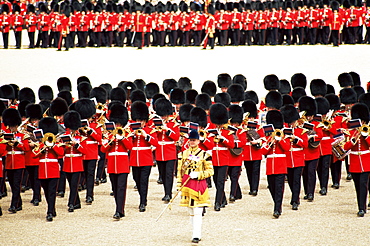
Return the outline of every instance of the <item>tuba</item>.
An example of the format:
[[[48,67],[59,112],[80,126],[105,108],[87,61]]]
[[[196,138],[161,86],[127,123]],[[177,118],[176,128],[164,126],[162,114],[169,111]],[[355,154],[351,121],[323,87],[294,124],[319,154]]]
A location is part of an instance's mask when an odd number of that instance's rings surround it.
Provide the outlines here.
[[[55,145],[56,141],[56,136],[52,133],[48,133],[44,134],[44,135],[42,139],[43,144],[44,143],[46,147],[53,147]]]

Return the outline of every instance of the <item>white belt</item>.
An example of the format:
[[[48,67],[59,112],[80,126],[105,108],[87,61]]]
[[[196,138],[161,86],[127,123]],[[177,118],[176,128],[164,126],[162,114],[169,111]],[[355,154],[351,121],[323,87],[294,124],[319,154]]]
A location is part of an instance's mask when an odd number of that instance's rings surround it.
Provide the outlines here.
[[[10,155],[15,154],[24,154],[24,151],[9,151],[6,153]]]
[[[268,157],[266,158],[271,158],[282,157],[286,157],[286,155],[284,154],[271,154],[266,156]]]
[[[351,151],[350,154],[357,155],[361,155],[370,153],[370,150],[366,150],[364,151]]]
[[[291,151],[301,151],[305,149],[302,148],[292,148]]]
[[[129,154],[126,152],[110,152],[112,153],[108,153],[108,156],[125,156]]]
[[[322,140],[330,140],[332,138],[328,137],[323,137]]]
[[[151,147],[133,147],[132,150],[151,150]]]
[[[56,159],[41,159],[38,161],[43,162],[58,162],[58,160]]]
[[[86,144],[97,144],[99,142],[95,141],[86,141]]]
[[[213,150],[228,150],[228,148],[224,147],[213,147]]]
[[[173,141],[158,141],[158,144],[161,145],[175,144],[175,142]]]
[[[65,154],[65,157],[80,157],[83,155],[81,154]]]
[[[248,142],[244,145],[249,146],[252,144],[249,142]]]

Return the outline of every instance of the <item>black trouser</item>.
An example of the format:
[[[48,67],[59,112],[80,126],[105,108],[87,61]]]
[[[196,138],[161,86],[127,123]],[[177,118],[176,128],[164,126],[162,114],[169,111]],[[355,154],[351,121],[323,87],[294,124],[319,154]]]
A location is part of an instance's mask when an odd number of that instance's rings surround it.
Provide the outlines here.
[[[107,31],[106,34],[106,41],[105,45],[109,47],[113,47],[112,46],[114,40],[113,39],[113,31]]]
[[[45,48],[47,48],[48,47],[49,39],[48,31],[42,31],[41,34],[41,38],[42,46],[40,47]]]
[[[58,178],[52,178],[50,179],[41,179],[41,185],[44,191],[45,197],[46,200],[48,205],[47,214],[51,214],[56,215],[55,207],[56,199],[56,190],[57,188]]]
[[[370,26],[368,26],[367,28],[366,26],[366,31],[364,43],[365,43],[369,44],[370,42]]]
[[[183,34],[183,41],[182,45],[187,46],[191,45],[190,44],[190,32],[188,31],[184,31]]]
[[[61,34],[60,32],[51,32],[50,37],[51,35],[50,45],[53,45],[54,48],[58,48],[58,46]]]
[[[95,38],[95,34],[93,30],[91,29],[89,29],[88,32],[87,37],[88,35],[89,39],[88,46],[90,47],[94,47]]]
[[[67,172],[65,173],[69,184],[70,192],[69,196],[68,205],[73,205],[73,206],[81,204],[80,199],[78,192],[78,184],[79,184],[82,172],[77,172],[71,173]]]
[[[75,41],[76,37],[75,39],[77,33],[74,31],[72,32],[70,32],[68,36],[69,40],[69,46],[70,48],[74,48],[75,46]]]
[[[292,29],[285,29],[286,43],[289,45],[291,45],[292,41]]]
[[[139,47],[137,48],[142,48],[143,42],[143,32],[135,32],[134,42],[134,46]]]
[[[265,45],[265,37],[266,31],[265,29],[261,29],[259,30],[258,31],[258,45]]]
[[[305,161],[305,166],[303,170],[303,181],[305,194],[310,194],[314,195],[315,186],[316,182],[316,170],[318,162],[319,159],[313,159],[315,160],[311,160]]]
[[[270,43],[272,45],[276,45],[278,41],[278,28],[272,28],[270,34],[271,34],[271,38]]]
[[[171,29],[169,39],[171,47],[172,46],[177,46],[178,33],[177,30],[172,30]]]
[[[137,186],[140,197],[140,204],[148,205],[147,204],[147,196],[148,192],[149,178],[152,166],[143,166],[139,167],[132,167],[133,178]]]
[[[63,170],[64,160],[62,159],[58,159],[58,162],[60,166],[60,177],[58,181],[57,191],[60,192],[65,192],[66,184],[66,174]]]
[[[284,184],[285,174],[274,174],[272,175],[267,175],[268,186],[269,190],[274,202],[274,211],[276,211],[280,213],[282,212],[282,205],[284,189]]]
[[[31,186],[29,180],[29,175],[27,169],[25,169],[23,175],[21,185],[21,187],[30,188]],[[22,190],[21,191],[22,193]]]
[[[348,34],[349,42],[347,43],[351,44],[355,44],[356,40],[356,27],[348,27]]]
[[[41,201],[41,193],[40,195],[41,190],[41,186],[40,181],[38,178],[38,172],[39,166],[26,166],[26,170],[28,171],[30,184],[33,191],[33,194],[32,201],[36,199],[40,201]]]
[[[322,41],[324,44],[328,44],[329,42],[330,29],[329,26],[323,26],[322,31]]]
[[[21,189],[21,184],[23,176],[24,169],[9,169],[8,168],[7,173],[9,184],[11,188],[12,194],[11,203],[10,207],[13,207],[18,208],[22,206],[22,200],[20,195]]]
[[[356,35],[357,39],[356,43],[359,44],[363,43],[363,25],[357,27]]]
[[[224,193],[225,180],[227,172],[228,166],[214,166],[214,171],[213,180],[215,184],[216,188],[216,192],[215,203],[217,203],[221,204],[226,201],[225,192]]]
[[[30,40],[29,48],[34,48],[35,46],[35,32],[28,32],[29,42]]]
[[[368,191],[369,176],[369,172],[365,172],[363,173],[352,173],[352,175],[356,191],[356,192],[358,207],[359,210],[365,210],[366,212],[366,207]]]
[[[157,162],[159,173],[162,178],[164,189],[165,195],[170,195],[168,196],[172,197],[172,190],[174,177],[174,173],[175,161],[177,160],[159,161],[157,159]]]
[[[90,196],[91,197],[95,196],[94,195],[93,191],[94,189],[94,184],[95,172],[97,160],[95,159],[93,160],[84,160],[83,162],[84,166],[84,170],[86,182],[86,190],[87,188],[86,194],[86,198]]]
[[[320,184],[320,188],[328,188],[329,172],[329,168],[331,161],[331,155],[324,155],[326,156],[321,156],[318,163],[317,171],[318,177]]]
[[[213,38],[207,37],[206,42],[207,40],[207,44],[209,44],[212,50],[213,49],[214,49],[215,40],[213,36]],[[206,45],[203,46],[206,48]]]
[[[87,31],[83,32],[82,31],[78,33],[79,37],[80,48],[81,47],[86,47],[87,45],[87,37],[88,33]]]
[[[239,46],[240,40],[240,29],[234,29],[232,30],[233,40],[234,43],[232,44],[237,46],[238,44]]]
[[[124,43],[124,41],[126,34],[124,31],[118,33],[116,44],[117,42],[117,46],[123,47]]]
[[[157,44],[162,47],[165,45],[165,40],[166,32],[164,31],[158,31],[158,42]]]
[[[252,45],[253,30],[246,30],[245,33],[246,44],[248,45]]]
[[[340,184],[341,174],[342,160],[338,160],[335,162],[331,163],[330,168],[331,168],[331,172],[332,180],[333,184]]]
[[[145,32],[144,37],[144,45],[147,47],[149,47],[151,43],[149,42],[151,42],[150,39],[151,33],[149,32]]]
[[[15,38],[16,44],[16,48],[19,48],[17,49],[21,48],[21,42],[22,32],[20,31],[14,31]]]
[[[201,42],[201,31],[193,31],[193,34],[194,46],[200,46]]]
[[[112,174],[112,172],[109,176],[112,184],[113,190],[116,206],[116,212],[118,212],[124,214],[125,203],[126,197],[127,183],[128,173]]]
[[[305,27],[299,27],[298,30],[298,37],[299,41],[298,44],[301,45],[304,43],[305,35]]]
[[[288,168],[288,176],[287,174],[288,182],[289,186],[292,193],[291,202],[290,204],[293,205],[293,203],[301,204],[300,203],[300,199],[299,197],[301,189],[301,178],[303,170],[303,165],[302,167]]]
[[[4,49],[7,49],[8,48],[9,38],[9,33],[2,33],[3,39]]]
[[[102,32],[94,32],[94,44],[96,44],[96,47],[101,47],[102,39]]]
[[[340,30],[332,30],[331,33],[331,35],[333,43],[334,46],[338,46],[340,42],[339,31]]]
[[[254,190],[258,191],[259,184],[260,178],[260,170],[261,160],[255,160],[251,161],[244,161],[244,165],[246,170],[248,180],[250,188],[250,192],[252,192]]]
[[[105,169],[106,157],[105,153],[101,152],[101,146],[99,146],[99,152],[98,150],[99,158],[97,166],[97,170],[96,179],[103,180],[101,179],[106,179],[106,173]]]
[[[312,45],[316,44],[317,28],[309,28],[309,43]]]
[[[228,30],[220,30],[220,38],[219,40],[220,46],[224,46],[227,45],[227,38]]]
[[[241,166],[229,166],[228,169],[228,174],[230,178],[231,183],[230,190],[230,196],[234,196],[236,199],[240,199],[242,198],[242,194],[241,189],[239,183],[239,179],[241,172]]]

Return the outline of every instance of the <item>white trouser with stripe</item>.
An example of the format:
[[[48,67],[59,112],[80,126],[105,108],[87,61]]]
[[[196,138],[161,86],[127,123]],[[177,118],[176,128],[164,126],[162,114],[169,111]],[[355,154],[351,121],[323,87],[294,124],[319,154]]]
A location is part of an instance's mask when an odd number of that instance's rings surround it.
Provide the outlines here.
[[[201,235],[202,219],[203,207],[196,207],[194,208],[188,208],[192,225],[193,229],[192,236],[192,238],[197,238],[201,239]]]

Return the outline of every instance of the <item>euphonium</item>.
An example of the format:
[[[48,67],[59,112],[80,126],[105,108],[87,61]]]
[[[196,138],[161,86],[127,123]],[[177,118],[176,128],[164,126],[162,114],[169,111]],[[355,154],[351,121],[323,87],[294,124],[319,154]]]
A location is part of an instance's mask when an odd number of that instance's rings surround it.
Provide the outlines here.
[[[275,139],[276,137],[283,138],[284,136],[284,135],[283,131],[279,129],[275,129],[271,136],[271,137]]]
[[[47,147],[53,147],[56,142],[56,136],[52,133],[48,133],[44,134],[44,135],[42,139],[42,141],[46,146]]]
[[[120,140],[124,138],[125,136],[125,130],[121,127],[116,127],[113,131],[112,133],[115,137],[116,139]]]
[[[370,134],[370,129],[369,125],[365,124],[363,124],[359,129],[360,132],[364,132],[365,133]]]

